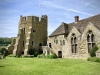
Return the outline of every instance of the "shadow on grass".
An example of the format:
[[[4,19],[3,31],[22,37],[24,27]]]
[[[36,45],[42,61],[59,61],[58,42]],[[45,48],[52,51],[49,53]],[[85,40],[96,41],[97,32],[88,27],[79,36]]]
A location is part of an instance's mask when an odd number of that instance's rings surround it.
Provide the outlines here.
[[[0,66],[0,67],[4,67],[5,66]]]

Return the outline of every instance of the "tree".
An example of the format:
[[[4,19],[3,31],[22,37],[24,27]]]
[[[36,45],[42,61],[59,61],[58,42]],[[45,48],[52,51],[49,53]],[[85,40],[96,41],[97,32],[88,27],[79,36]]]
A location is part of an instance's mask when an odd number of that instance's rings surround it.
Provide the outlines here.
[[[0,46],[6,46],[10,44],[11,44],[12,38],[7,38],[9,37],[2,38],[1,36],[0,41]]]
[[[38,54],[39,54],[37,50],[34,48],[30,48],[28,53],[31,55],[34,55],[36,58]]]
[[[92,57],[96,56],[96,53],[95,52],[99,49],[97,45],[96,45],[91,49],[90,54],[91,58]]]
[[[30,51],[28,53],[31,55],[35,54],[34,53],[34,49],[32,48],[28,50]]]

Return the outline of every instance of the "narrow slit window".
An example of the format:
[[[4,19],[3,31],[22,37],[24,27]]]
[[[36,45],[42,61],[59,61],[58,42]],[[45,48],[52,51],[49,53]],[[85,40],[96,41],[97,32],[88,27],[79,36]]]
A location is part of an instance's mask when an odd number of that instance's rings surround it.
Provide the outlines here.
[[[32,40],[32,44],[33,46],[33,42]]]

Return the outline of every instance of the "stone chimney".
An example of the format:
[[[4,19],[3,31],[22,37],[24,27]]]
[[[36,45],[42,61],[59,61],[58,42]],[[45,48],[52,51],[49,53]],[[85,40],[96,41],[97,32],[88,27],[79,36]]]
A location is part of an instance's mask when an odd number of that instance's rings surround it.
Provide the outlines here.
[[[75,17],[75,22],[78,22],[79,20],[79,16],[75,16],[74,19]]]

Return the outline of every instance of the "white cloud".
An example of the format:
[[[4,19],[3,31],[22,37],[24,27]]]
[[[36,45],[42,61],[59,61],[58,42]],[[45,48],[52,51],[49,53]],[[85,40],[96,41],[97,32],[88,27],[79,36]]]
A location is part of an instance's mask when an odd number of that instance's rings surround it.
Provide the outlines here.
[[[0,33],[1,34],[7,34],[10,33],[8,34],[14,33],[16,32],[8,31],[10,32],[4,32]]]
[[[19,0],[4,0],[7,2],[11,2],[15,3],[21,1]]]
[[[13,9],[4,9],[0,11],[0,13],[14,13],[19,11],[15,9],[11,10]]]
[[[90,1],[92,2],[87,2],[86,1],[85,6],[89,6],[97,9],[100,9],[100,8],[96,6],[93,4],[95,1]]]
[[[76,10],[72,9],[67,9],[70,11],[83,14],[86,15],[93,16],[93,15],[88,13]]]
[[[5,29],[8,29],[12,31],[17,31],[18,28],[11,26],[13,27],[5,27]]]
[[[48,7],[53,7],[54,8],[61,9],[74,12],[86,15],[93,16],[93,15],[88,13],[76,10],[65,7],[61,6],[51,2],[52,1],[43,1],[43,3],[42,4]],[[87,5],[91,4],[91,2],[90,2],[88,3],[84,4]]]
[[[85,5],[86,6],[90,5],[92,2],[86,2]]]
[[[66,9],[66,8],[56,4],[50,1],[44,1],[41,3],[47,7],[51,7],[59,9]]]
[[[93,5],[89,5],[92,7],[97,8],[95,9],[100,9],[100,8]]]
[[[15,34],[16,36],[18,28],[18,24],[20,17],[20,15],[26,15],[24,16],[31,15],[37,15],[37,16],[41,15],[41,11],[39,5],[41,3],[42,3],[43,11],[42,13],[45,14],[47,14],[48,18],[48,34],[49,34],[57,28],[61,23],[63,21],[68,23],[73,21],[73,17],[75,14],[79,14],[80,17],[81,13],[83,15],[86,17],[89,16],[93,16],[91,15],[95,12],[97,13],[95,10],[96,9],[90,9],[93,8],[99,9],[95,4],[95,2],[93,6],[93,0],[92,0],[89,2],[86,0],[82,1],[84,0],[60,0],[62,1],[58,0],[3,0],[3,1],[1,0],[0,5],[1,3],[0,7],[2,7],[0,11],[1,16],[0,19],[0,29],[1,27],[0,32],[2,28],[2,32],[4,32],[4,36],[8,36],[6,34],[11,32],[13,32],[11,33],[16,32]],[[95,11],[93,12],[90,11]],[[91,12],[91,14],[89,13],[90,12]],[[4,6],[6,7],[3,7]],[[99,11],[98,12],[99,14]],[[3,33],[2,34],[3,36]]]

